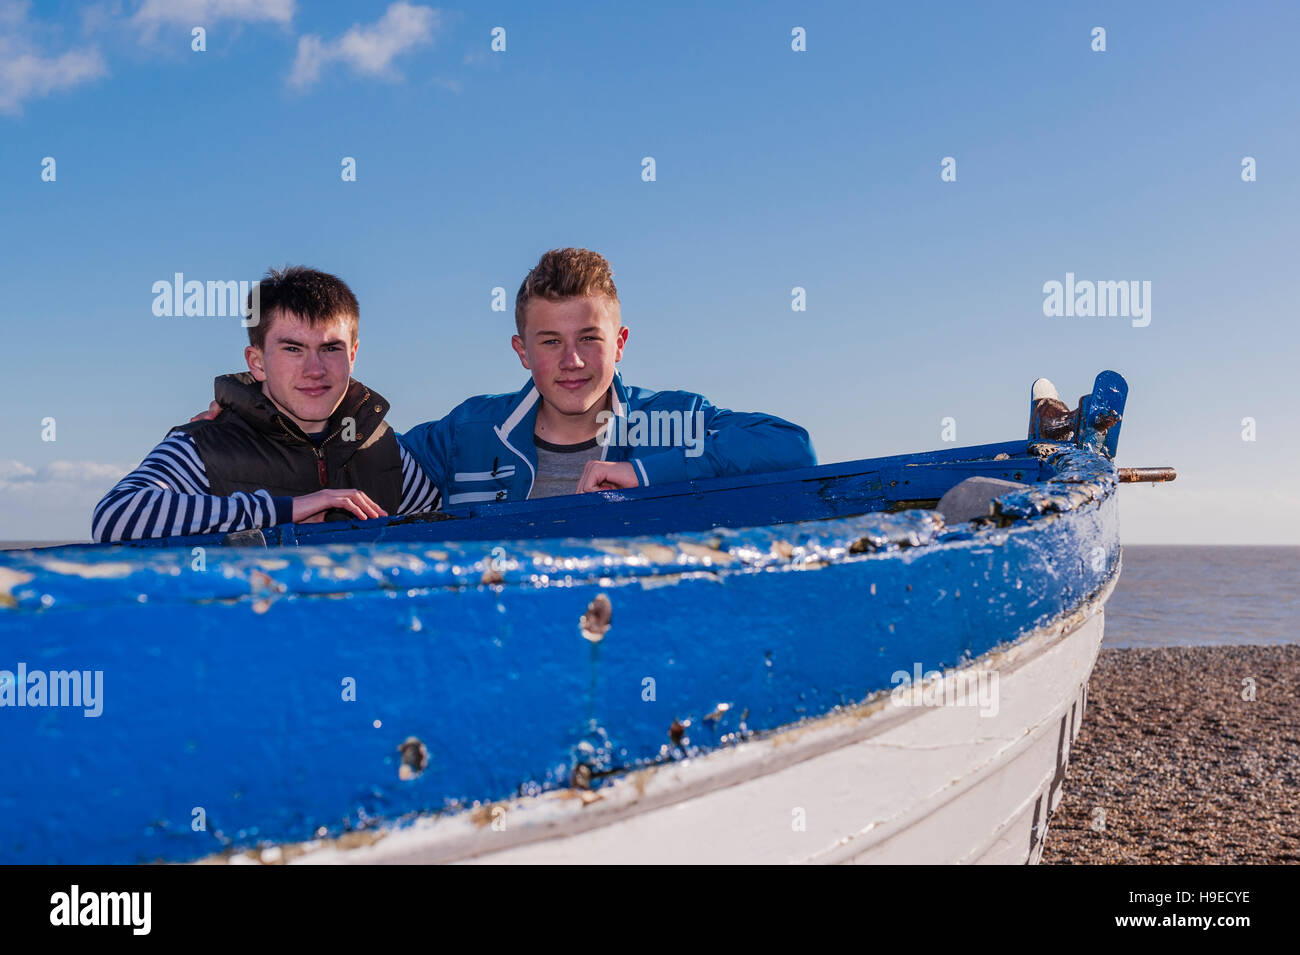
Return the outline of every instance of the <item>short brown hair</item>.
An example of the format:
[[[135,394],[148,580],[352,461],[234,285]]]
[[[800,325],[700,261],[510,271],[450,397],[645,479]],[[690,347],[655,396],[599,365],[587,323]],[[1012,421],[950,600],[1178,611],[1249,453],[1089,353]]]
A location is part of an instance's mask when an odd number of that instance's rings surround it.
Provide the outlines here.
[[[248,328],[250,344],[264,350],[271,317],[278,309],[296,315],[312,326],[333,321],[341,317],[351,319],[353,344],[358,339],[359,307],[356,297],[347,285],[334,275],[299,266],[286,266],[283,270],[269,269],[257,288],[259,321]],[[254,294],[251,290],[246,308],[252,312]]]
[[[526,306],[533,297],[540,297],[552,301],[598,294],[607,296],[617,303],[618,295],[613,279],[611,264],[601,255],[588,249],[564,248],[545,252],[523,280],[516,298],[516,323],[518,334],[524,335]]]

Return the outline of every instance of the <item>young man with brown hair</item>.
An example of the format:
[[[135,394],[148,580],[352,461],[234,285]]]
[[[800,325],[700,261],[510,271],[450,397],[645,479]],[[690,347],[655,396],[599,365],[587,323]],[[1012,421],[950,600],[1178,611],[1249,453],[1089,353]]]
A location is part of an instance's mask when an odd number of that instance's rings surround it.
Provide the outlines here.
[[[258,319],[251,324],[245,356],[249,371],[215,379],[217,410],[172,430],[135,470],[122,479],[96,506],[92,521],[93,538],[100,542],[242,530],[292,522],[372,518],[427,510],[437,505],[437,493],[384,420],[389,407],[384,398],[351,377],[358,346],[359,305],[349,287],[335,276],[299,267],[270,271],[249,297],[248,309]]]
[[[717,409],[700,395],[681,391],[659,392],[624,385],[616,367],[628,338],[609,261],[591,250],[567,248],[548,251],[525,278],[516,297],[516,333],[511,344],[532,378],[518,393],[472,397],[438,421],[425,423],[398,437],[441,491],[444,507],[488,501],[519,500],[603,489],[655,485],[697,478],[814,466],[817,461],[806,430],[774,416]]]

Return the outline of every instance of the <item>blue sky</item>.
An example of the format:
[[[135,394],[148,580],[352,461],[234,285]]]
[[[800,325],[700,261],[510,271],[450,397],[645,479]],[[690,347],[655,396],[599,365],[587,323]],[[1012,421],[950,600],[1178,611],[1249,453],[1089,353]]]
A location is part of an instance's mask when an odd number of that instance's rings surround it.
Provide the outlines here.
[[[490,310],[493,286],[513,291],[544,249],[591,246],[612,260],[630,335],[621,371],[630,384],[701,391],[719,406],[776,413],[807,426],[823,462],[942,447],[942,419],[955,417],[958,446],[1023,437],[1032,379],[1048,375],[1072,404],[1102,368],[1118,369],[1131,383],[1119,463],[1178,467],[1177,483],[1121,489],[1121,526],[1127,543],[1300,543],[1296,225],[1300,218],[1300,76],[1293,51],[1300,20],[1295,4],[772,4],[696,5],[311,3],[275,0],[0,3],[0,233],[6,398],[0,425],[0,539],[85,539],[93,502],[169,430],[208,403],[213,376],[244,368],[238,319],[154,316],[154,281],[257,279],[269,265],[305,264],[341,275],[362,306],[357,376],[389,398],[398,430],[443,414],[469,394],[517,390],[527,376],[508,346],[514,316]],[[1045,317],[1043,284],[1077,279],[1151,282],[1150,324],[1137,328],[1129,317]],[[791,311],[793,287],[807,289],[807,311]],[[956,159],[956,182],[940,181],[943,157]],[[341,180],[342,157],[356,158],[356,182]],[[193,27],[206,29],[206,52],[191,50]],[[806,51],[791,50],[792,28],[805,28]],[[656,181],[642,181],[642,158],[654,156]],[[506,51],[491,51],[493,28],[505,28]],[[1256,159],[1256,182],[1241,180],[1245,156]],[[1106,29],[1106,51],[1093,51],[1093,27]],[[43,158],[55,158],[56,181],[42,181]],[[1256,441],[1241,439],[1246,417],[1255,419]],[[50,416],[57,440],[41,440]]]

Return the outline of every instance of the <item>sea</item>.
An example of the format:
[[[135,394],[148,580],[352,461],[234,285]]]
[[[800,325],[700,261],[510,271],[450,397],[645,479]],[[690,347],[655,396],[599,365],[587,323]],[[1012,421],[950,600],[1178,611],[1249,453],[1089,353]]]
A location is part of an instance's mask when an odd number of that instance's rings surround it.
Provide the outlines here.
[[[1300,644],[1300,546],[1124,545],[1122,574],[1106,607],[1103,647],[1139,647]]]
[[[1106,606],[1104,647],[1142,647],[1300,644],[1300,546],[1124,545],[1122,574]],[[56,544],[57,542],[0,542],[0,550]]]

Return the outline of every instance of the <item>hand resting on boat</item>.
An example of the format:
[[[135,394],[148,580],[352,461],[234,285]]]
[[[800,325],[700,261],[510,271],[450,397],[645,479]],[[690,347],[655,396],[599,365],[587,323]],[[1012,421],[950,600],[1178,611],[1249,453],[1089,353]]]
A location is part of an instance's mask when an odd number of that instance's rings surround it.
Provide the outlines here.
[[[575,493],[585,493],[591,491],[638,487],[639,482],[633,465],[629,462],[591,461],[585,465]]]
[[[323,522],[327,511],[334,509],[346,510],[363,520],[387,516],[387,512],[362,491],[355,489],[337,489],[327,488],[314,493],[293,498],[293,523],[310,523]]]

